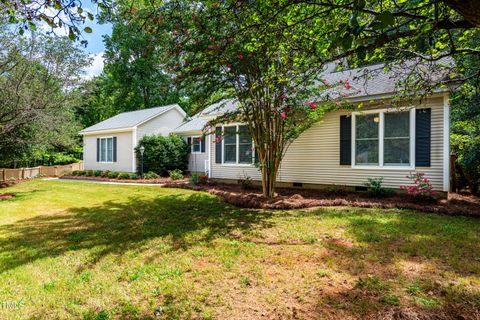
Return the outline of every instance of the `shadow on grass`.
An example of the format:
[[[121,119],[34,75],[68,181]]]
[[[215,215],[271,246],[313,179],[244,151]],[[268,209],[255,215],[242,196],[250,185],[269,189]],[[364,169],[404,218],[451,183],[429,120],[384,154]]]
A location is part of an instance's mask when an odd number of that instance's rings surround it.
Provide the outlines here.
[[[106,202],[99,206],[72,208],[63,213],[39,216],[0,227],[0,267],[1,272],[47,257],[56,257],[68,251],[90,249],[93,264],[109,253],[122,253],[133,248],[137,249],[150,240],[156,238],[163,238],[171,242],[172,250],[182,250],[199,241],[208,241],[218,237],[228,237],[232,230],[246,230],[254,226],[258,227],[267,226],[271,213],[238,209],[223,203],[213,197],[200,193],[192,194],[168,195],[150,199],[132,197],[123,202]]]

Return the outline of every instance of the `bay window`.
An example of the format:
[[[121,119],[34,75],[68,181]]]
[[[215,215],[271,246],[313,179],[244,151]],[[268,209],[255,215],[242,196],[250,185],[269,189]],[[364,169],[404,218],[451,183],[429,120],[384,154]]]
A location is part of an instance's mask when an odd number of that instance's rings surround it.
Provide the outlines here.
[[[415,116],[414,109],[407,111],[398,111],[376,110],[363,113],[354,114],[352,125],[353,125],[352,132],[354,137],[352,146],[353,158],[353,165],[359,167],[382,167],[393,168],[397,167],[404,168],[413,166],[414,148],[414,126]]]

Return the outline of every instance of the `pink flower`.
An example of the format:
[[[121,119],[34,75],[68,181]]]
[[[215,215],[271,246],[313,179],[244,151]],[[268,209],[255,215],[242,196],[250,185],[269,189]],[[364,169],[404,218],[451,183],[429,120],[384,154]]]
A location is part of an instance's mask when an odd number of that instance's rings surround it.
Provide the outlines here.
[[[243,60],[244,59],[244,55],[242,54],[240,54],[239,57],[240,60]]]
[[[286,100],[287,98],[287,96],[285,95],[283,95],[283,100]]]
[[[285,112],[281,112],[280,115],[282,119],[285,119],[286,117],[286,113]]]
[[[312,102],[311,107],[312,109],[316,109],[317,106],[313,103]]]
[[[324,84],[328,86],[330,83],[325,79],[322,80],[322,81]]]

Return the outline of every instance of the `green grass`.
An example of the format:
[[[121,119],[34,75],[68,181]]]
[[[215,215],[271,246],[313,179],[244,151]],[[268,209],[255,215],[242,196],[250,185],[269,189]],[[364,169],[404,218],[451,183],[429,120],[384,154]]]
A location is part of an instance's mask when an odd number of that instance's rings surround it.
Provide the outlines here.
[[[206,193],[146,186],[105,185],[70,181],[30,181],[0,192],[15,192],[18,196],[0,203],[0,319],[169,319],[346,318],[380,317],[392,308],[405,308],[412,312],[438,315],[457,314],[472,318],[480,307],[480,220],[462,217],[451,217],[397,210],[342,208],[288,211],[260,211],[235,208]],[[16,308],[5,308],[14,301]]]

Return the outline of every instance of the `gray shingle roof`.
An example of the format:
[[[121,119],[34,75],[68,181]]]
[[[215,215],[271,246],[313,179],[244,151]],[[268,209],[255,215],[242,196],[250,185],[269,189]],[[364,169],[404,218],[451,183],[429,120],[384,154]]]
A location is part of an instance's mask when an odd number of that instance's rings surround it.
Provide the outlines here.
[[[121,113],[105,120],[92,126],[86,128],[79,132],[82,133],[80,134],[95,131],[119,129],[125,129],[132,128],[141,123],[155,116],[163,113],[174,108],[179,107],[178,104],[173,104],[165,106],[146,109],[128,112]]]
[[[193,132],[198,131],[202,131],[207,122],[207,119],[199,117],[197,113],[191,120],[184,123],[180,126],[173,130],[174,133]]]

